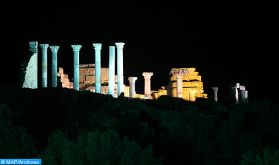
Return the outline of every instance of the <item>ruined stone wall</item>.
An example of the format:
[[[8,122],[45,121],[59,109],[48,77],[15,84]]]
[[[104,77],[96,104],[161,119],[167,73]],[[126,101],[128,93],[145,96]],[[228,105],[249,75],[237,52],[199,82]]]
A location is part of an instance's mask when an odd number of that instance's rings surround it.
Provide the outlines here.
[[[175,97],[177,97],[177,74],[181,74],[183,75],[182,84],[183,88],[182,89],[182,98],[186,100],[193,101],[195,101],[197,97],[198,98],[207,98],[207,94],[204,93],[203,84],[202,80],[201,82],[201,77],[195,68],[173,68],[170,73],[170,80],[169,84],[165,87],[163,87],[157,91],[153,93],[153,97],[156,99],[162,95],[167,95]]]
[[[95,92],[95,65],[93,64],[80,64],[80,71],[79,75],[80,77],[79,81],[80,85],[80,90],[89,90]],[[101,93],[106,94],[108,93],[108,68],[101,68],[101,81],[102,85],[101,89]]]

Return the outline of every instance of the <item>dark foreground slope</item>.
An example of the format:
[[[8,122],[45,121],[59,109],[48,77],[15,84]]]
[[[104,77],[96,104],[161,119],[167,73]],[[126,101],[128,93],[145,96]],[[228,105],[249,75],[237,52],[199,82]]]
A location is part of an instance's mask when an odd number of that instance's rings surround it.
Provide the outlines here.
[[[253,165],[257,163],[268,164],[279,164],[279,109],[277,105],[262,101],[251,101],[247,104],[241,104],[237,105],[217,103],[204,100],[200,100],[196,103],[187,102],[176,98],[162,97],[155,101],[132,100],[125,98],[116,99],[109,96],[63,89],[40,89],[36,90],[26,89],[1,89],[0,94],[0,158],[42,158],[44,164],[56,165],[61,164],[95,164],[180,164],[203,165]]]

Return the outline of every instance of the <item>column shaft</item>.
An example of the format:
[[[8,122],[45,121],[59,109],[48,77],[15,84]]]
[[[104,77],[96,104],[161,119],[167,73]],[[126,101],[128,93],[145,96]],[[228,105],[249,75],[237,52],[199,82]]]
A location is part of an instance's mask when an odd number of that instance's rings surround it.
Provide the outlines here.
[[[81,48],[81,45],[72,45],[74,56],[74,63],[73,67],[74,75],[74,79],[73,86],[75,90],[79,90],[79,52]]]
[[[97,93],[101,93],[101,48],[102,44],[96,43],[97,44],[93,44],[95,51],[95,92]]]
[[[177,75],[177,97],[179,98],[183,98],[183,76],[179,75]]]
[[[52,87],[57,87],[57,69],[58,71],[57,66],[57,54],[59,47],[60,46],[50,46],[50,48],[52,52]]]
[[[113,96],[115,95],[114,91],[115,83],[115,46],[110,46],[109,49],[109,74],[108,93],[109,94]]]
[[[42,50],[42,87],[45,88],[47,87],[47,49],[49,45],[47,44],[40,44],[40,46]]]
[[[212,87],[214,95],[214,101],[217,102],[218,100],[218,87]]]
[[[124,93],[124,82],[123,67],[123,51],[124,43],[116,43],[117,51],[117,78],[118,88],[117,86],[118,91],[118,95],[120,95],[123,91]]]
[[[134,98],[136,97],[135,84],[135,83],[137,79],[137,77],[130,77],[128,78],[129,82],[129,87],[130,85],[129,93],[129,97]]]
[[[149,99],[151,98],[151,76],[153,76],[153,72],[143,72],[142,76],[144,76],[145,83],[144,88],[145,97]]]

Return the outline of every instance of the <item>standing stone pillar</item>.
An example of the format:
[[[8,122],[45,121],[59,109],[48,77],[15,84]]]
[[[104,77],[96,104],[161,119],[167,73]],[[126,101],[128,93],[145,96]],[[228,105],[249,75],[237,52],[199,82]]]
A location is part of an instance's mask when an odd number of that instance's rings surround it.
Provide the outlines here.
[[[239,101],[238,98],[239,100],[238,95],[238,90],[237,86],[233,86],[235,87],[231,87],[231,93],[232,101],[237,104],[238,104]]]
[[[244,102],[248,103],[248,92],[249,91],[245,90],[244,95]]]
[[[117,50],[117,80],[118,86],[117,88],[118,92],[118,96],[122,93],[124,92],[124,83],[123,66],[123,48],[125,43],[121,42],[117,42],[119,43],[115,43]]]
[[[176,83],[177,87],[177,97],[179,98],[183,98],[183,75],[179,74],[176,75],[177,81],[177,85]]]
[[[57,54],[59,47],[60,46],[50,46],[50,47],[52,54],[52,87],[57,87],[57,71],[58,73],[57,64]]]
[[[30,43],[29,41],[29,46],[30,58],[28,63],[25,69],[26,69],[25,72],[23,86],[21,87],[25,88],[29,88],[34,89],[38,88],[38,42],[36,41],[31,41]]]
[[[144,76],[145,83],[143,84],[145,84],[144,87],[144,93],[146,98],[150,99],[151,97],[151,76],[153,76],[153,72],[144,72],[143,71],[142,76]]]
[[[102,44],[100,43],[97,43],[93,44],[93,46],[95,50],[95,92],[97,93],[101,93],[101,52]]]
[[[109,49],[109,75],[108,90],[108,94],[112,95],[113,96],[115,95],[114,91],[115,83],[115,46],[110,46]]]
[[[80,45],[71,45],[72,49],[73,49],[74,57],[74,64],[73,69],[74,79],[73,86],[75,90],[79,90],[79,52],[82,46]]]
[[[49,45],[50,44],[40,44],[40,46],[42,50],[42,87],[45,88],[47,87],[47,49]]]
[[[248,92],[249,91],[245,90],[245,86],[240,86],[240,101],[243,102],[248,102]]]
[[[130,77],[128,78],[129,82],[130,89],[129,92],[129,97],[134,98],[135,98],[136,94],[135,87],[135,83],[137,79],[137,77]]]
[[[218,87],[212,87],[214,95],[214,101],[217,102],[218,100]]]

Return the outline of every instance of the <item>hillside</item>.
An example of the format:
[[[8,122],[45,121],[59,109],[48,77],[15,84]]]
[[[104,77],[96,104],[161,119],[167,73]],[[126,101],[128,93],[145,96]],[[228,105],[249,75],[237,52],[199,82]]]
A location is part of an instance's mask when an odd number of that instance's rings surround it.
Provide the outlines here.
[[[279,164],[279,108],[277,104],[261,101],[252,100],[247,104],[232,104],[216,103],[205,100],[199,100],[195,103],[169,97],[161,97],[156,101],[146,100],[148,101],[123,98],[113,98],[109,96],[86,92],[80,92],[64,89],[40,89],[34,90],[28,89],[2,88],[0,92],[0,158],[42,158],[43,164],[57,165],[80,164],[178,164],[205,165],[235,165],[239,164],[246,165],[253,165],[260,162],[264,165],[271,164]]]

